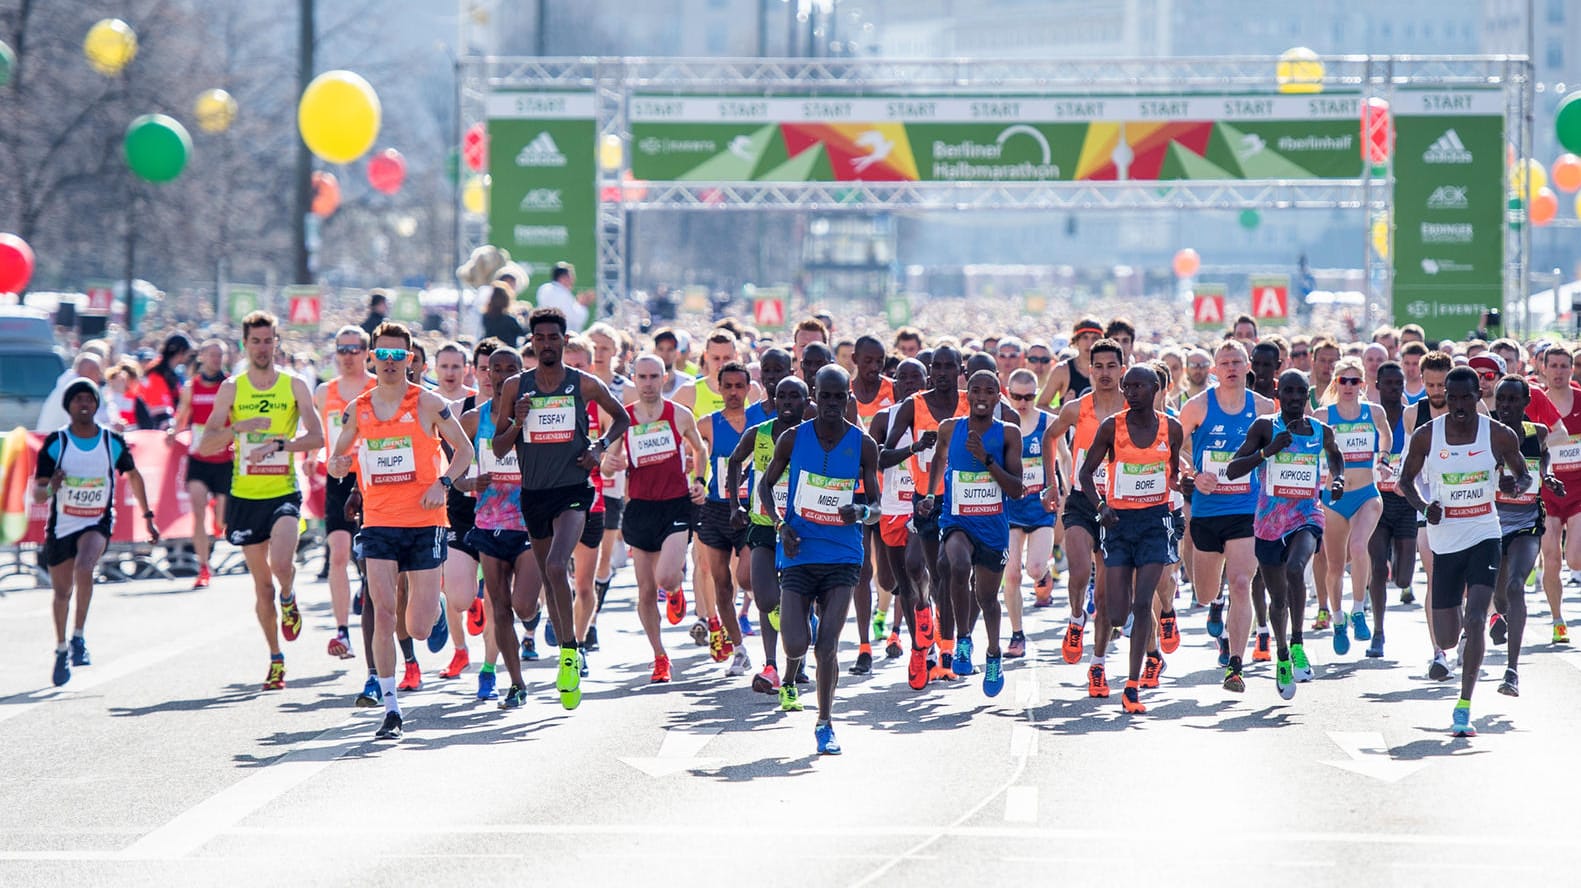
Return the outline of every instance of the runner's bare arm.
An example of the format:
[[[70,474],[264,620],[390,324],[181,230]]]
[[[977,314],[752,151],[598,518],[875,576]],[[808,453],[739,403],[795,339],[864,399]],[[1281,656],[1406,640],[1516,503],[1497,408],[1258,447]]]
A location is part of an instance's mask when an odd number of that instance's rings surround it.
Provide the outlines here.
[[[1505,467],[1506,471],[1500,478],[1500,486],[1504,493],[1513,494],[1527,490],[1530,486],[1533,480],[1524,458],[1519,449],[1519,439],[1514,431],[1500,423],[1490,422],[1492,448],[1496,459]]]
[[[1431,446],[1432,431],[1431,426],[1424,426],[1415,430],[1409,439],[1406,449],[1405,456],[1396,485],[1396,492],[1405,499],[1417,512],[1426,513],[1428,504],[1423,499],[1418,491],[1416,482],[1425,462],[1425,458]]]
[[[354,446],[357,438],[357,411],[349,407],[343,410],[341,430],[333,448],[329,451],[330,455],[327,466],[328,475],[337,478],[342,478],[349,474],[355,459],[350,452]]]
[[[167,431],[167,438],[172,438],[180,431],[186,428],[190,419],[193,383],[189,380],[181,386],[175,415],[171,424]]]
[[[878,471],[878,445],[870,438],[865,437],[862,441],[861,468],[864,490],[875,491],[879,490]],[[878,512],[877,506],[873,506],[870,514],[876,516]],[[876,521],[877,517],[873,517],[871,521]]]
[[[1345,477],[1343,453],[1339,449],[1333,435],[1332,429],[1327,424],[1318,424],[1322,431],[1323,446],[1329,468],[1331,480],[1331,495],[1334,500],[1343,495],[1345,488]]]
[[[1272,441],[1272,422],[1265,417],[1260,417],[1251,424],[1246,438],[1226,467],[1225,474],[1231,480],[1245,476],[1267,459],[1262,450]]]
[[[437,430],[439,436],[451,445],[453,453],[446,471],[453,484],[465,476],[475,457],[475,452],[470,438],[463,429],[458,418],[445,400],[433,392],[424,392],[419,404],[420,418],[424,425]]]
[[[1063,361],[1054,366],[1049,375],[1048,380],[1039,394],[1036,406],[1040,409],[1046,409],[1052,405],[1055,394],[1065,392],[1069,385],[1069,367],[1067,362]]]
[[[778,525],[778,512],[774,504],[773,489],[788,468],[789,460],[796,436],[792,434],[782,434],[775,443],[774,451],[758,483],[757,494],[764,514],[769,515]]]
[[[1166,417],[1168,423],[1171,451],[1169,461],[1170,480],[1178,490],[1180,486],[1180,468],[1183,456],[1186,452],[1184,445],[1184,434],[1181,423],[1173,417]]]
[[[1100,464],[1109,457],[1113,449],[1116,418],[1124,415],[1120,413],[1104,419],[1095,434],[1093,443],[1087,453],[1083,463],[1078,469],[1081,490],[1096,509],[1100,506],[1101,498],[1095,484],[1095,473]]]
[[[893,421],[887,429],[885,448],[889,450],[900,449],[899,441],[905,431],[912,426],[914,419],[914,401],[909,398],[893,410]]]
[[[1000,473],[995,473],[995,477],[1006,496],[1015,499],[1021,498],[1025,493],[1022,469],[1022,444],[1021,433],[1018,425],[1007,425],[1005,431],[1004,450],[1002,463],[997,461],[989,467],[992,474],[995,469],[1002,469],[1003,478]]]
[[[597,404],[605,415],[607,422],[602,437],[604,444],[601,450],[607,452],[615,441],[622,440],[629,425],[629,418],[622,404],[613,397],[608,388],[601,380],[589,373],[583,375],[583,399]],[[628,390],[633,390],[635,386],[628,386]]]
[[[934,457],[929,466],[928,479],[925,496],[936,497],[942,493],[944,474],[947,470],[950,441],[953,435],[957,421],[954,417],[941,423],[938,429],[938,444],[934,452]]]
[[[284,451],[297,452],[310,452],[325,446],[324,432],[321,419],[315,409],[302,410],[298,407],[299,419],[304,432],[295,438],[286,441],[283,446]],[[299,377],[291,376],[292,394],[298,405],[313,405],[313,394],[306,381]]]
[[[752,456],[755,446],[756,433],[753,428],[748,428],[741,436],[727,461],[727,474],[726,481],[728,488],[725,494],[733,513],[746,508],[740,499],[740,486],[742,478],[742,470],[747,460]]]
[[[501,387],[498,402],[507,408],[501,413],[505,420],[503,424],[497,419],[491,445],[495,458],[505,458],[514,447],[520,434],[521,423],[515,417],[514,412],[520,389],[520,373],[507,380]]]

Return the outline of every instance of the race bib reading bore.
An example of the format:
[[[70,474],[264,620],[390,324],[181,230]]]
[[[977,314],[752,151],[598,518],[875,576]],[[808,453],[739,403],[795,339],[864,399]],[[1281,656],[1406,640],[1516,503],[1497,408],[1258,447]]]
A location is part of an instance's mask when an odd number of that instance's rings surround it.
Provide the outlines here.
[[[575,398],[570,395],[532,397],[527,429],[529,443],[564,443],[572,440],[576,431]]]
[[[1301,499],[1313,497],[1317,492],[1319,480],[1318,453],[1295,453],[1283,451],[1274,455],[1268,462],[1269,485],[1271,495],[1284,498]]]
[[[242,474],[252,476],[272,476],[285,475],[291,472],[290,458],[287,451],[274,448],[272,442],[277,439],[267,433],[244,433],[242,437],[243,443],[241,464]],[[255,450],[268,445],[272,450],[259,461],[253,462],[252,455]]]
[[[103,477],[90,477],[66,476],[59,492],[62,504],[62,512],[67,516],[90,518],[98,518],[104,514],[109,504],[109,481]]]
[[[1440,474],[1439,499],[1445,518],[1470,518],[1489,514],[1493,508],[1490,480],[1491,474],[1487,469],[1470,472],[1449,472]]]
[[[411,436],[395,437],[365,439],[362,455],[362,472],[368,483],[378,485],[408,482],[415,480],[415,458]]]
[[[519,484],[521,477],[517,454],[513,447],[505,457],[496,457],[493,453],[493,438],[479,438],[476,465],[480,472],[491,475],[490,484]]]
[[[840,515],[839,508],[852,504],[856,480],[847,478],[830,478],[803,470],[798,479],[795,507],[798,515],[811,523],[825,525],[841,525],[845,523]]]
[[[632,465],[640,468],[661,463],[675,455],[677,451],[677,444],[671,424],[663,419],[634,426],[629,433]]]
[[[996,515],[1002,513],[1002,490],[988,471],[977,472],[956,471],[952,473],[951,504],[951,514],[959,516],[975,516]]]
[[[1121,463],[1116,466],[1113,496],[1117,501],[1144,505],[1164,504],[1168,497],[1167,465],[1162,462],[1142,464]]]

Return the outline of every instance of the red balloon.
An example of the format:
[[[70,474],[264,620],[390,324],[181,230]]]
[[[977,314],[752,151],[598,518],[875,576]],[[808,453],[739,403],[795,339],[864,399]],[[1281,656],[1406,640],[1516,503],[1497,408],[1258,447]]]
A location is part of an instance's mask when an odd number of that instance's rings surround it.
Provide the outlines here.
[[[331,172],[315,171],[311,177],[313,194],[311,206],[311,211],[321,218],[327,218],[334,213],[340,204],[341,194],[337,179]]]
[[[0,233],[0,292],[19,293],[24,290],[34,270],[35,258],[32,250],[23,239],[13,233]]]
[[[403,157],[397,150],[390,148],[380,152],[370,159],[367,172],[370,186],[384,194],[394,194],[402,187],[406,173],[406,165]]]
[[[1374,97],[1366,100],[1362,108],[1361,122],[1362,152],[1364,160],[1370,164],[1379,164],[1386,163],[1392,154],[1395,140],[1395,132],[1389,103],[1381,98]]]
[[[487,168],[488,157],[487,134],[482,122],[472,124],[465,132],[462,145],[462,150],[464,161],[468,168],[475,172],[482,172]]]

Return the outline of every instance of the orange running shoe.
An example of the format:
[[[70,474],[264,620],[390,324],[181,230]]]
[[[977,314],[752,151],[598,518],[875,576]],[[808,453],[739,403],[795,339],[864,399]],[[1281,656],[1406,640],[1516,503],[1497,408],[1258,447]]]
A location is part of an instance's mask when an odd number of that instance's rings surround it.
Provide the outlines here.
[[[686,611],[686,598],[682,589],[678,588],[669,592],[666,603],[666,616],[670,625],[677,625],[684,619]]]
[[[208,588],[211,584],[212,575],[210,569],[207,565],[202,565],[194,583],[193,589],[199,589]]]
[[[914,613],[915,645],[925,650],[932,647],[936,641],[936,628],[934,624],[932,607],[922,607],[916,609]]]
[[[1149,654],[1146,658],[1139,684],[1141,688],[1155,689],[1159,687],[1159,680],[1166,667],[1165,661],[1160,657]]]
[[[1088,694],[1090,698],[1107,698],[1110,692],[1106,679],[1104,667],[1098,664],[1093,664],[1089,669]]]
[[[915,690],[922,690],[929,681],[929,672],[926,661],[926,648],[913,647],[908,667],[908,685]]]
[[[1073,621],[1068,624],[1062,645],[1062,656],[1066,663],[1075,664],[1079,662],[1083,653],[1084,624]]]
[[[1127,681],[1122,696],[1122,705],[1124,712],[1132,714],[1146,713],[1146,708],[1139,698],[1138,682]]]
[[[885,654],[887,659],[895,659],[899,657],[902,651],[898,631],[892,631],[889,635],[886,641]]]
[[[296,640],[300,634],[303,622],[300,610],[294,597],[288,602],[281,602],[280,611],[281,631],[285,641],[290,642]]]
[[[710,655],[714,662],[722,662],[730,656],[724,651],[725,642],[725,634],[722,625],[716,616],[708,620],[708,635]]]
[[[1159,619],[1159,634],[1160,646],[1163,653],[1170,654],[1175,653],[1180,644],[1180,637],[1177,618],[1174,610],[1166,613],[1161,613]]]
[[[1034,588],[1035,597],[1034,601],[1036,607],[1048,607],[1052,602],[1052,592],[1054,584],[1053,572],[1050,570],[1045,572],[1044,576],[1036,581]]]
[[[1271,648],[1271,633],[1265,632],[1258,632],[1256,636],[1256,643],[1254,648],[1253,657],[1253,661],[1271,661],[1272,657]]]
[[[420,668],[418,662],[412,661],[405,664],[403,677],[397,685],[397,691],[414,691],[422,687],[422,680]]]
[[[671,667],[670,660],[667,656],[661,655],[655,659],[653,671],[650,679],[652,683],[667,683],[671,681]]]
[[[486,627],[486,617],[484,597],[480,593],[473,601],[468,609],[466,619],[466,630],[468,634],[475,636],[482,634]]]
[[[465,647],[456,649],[452,659],[445,669],[439,673],[439,677],[446,679],[457,678],[470,664],[470,657]]]
[[[283,659],[279,660],[271,659],[268,673],[262,689],[266,691],[273,690],[281,690],[285,688],[285,665]]]

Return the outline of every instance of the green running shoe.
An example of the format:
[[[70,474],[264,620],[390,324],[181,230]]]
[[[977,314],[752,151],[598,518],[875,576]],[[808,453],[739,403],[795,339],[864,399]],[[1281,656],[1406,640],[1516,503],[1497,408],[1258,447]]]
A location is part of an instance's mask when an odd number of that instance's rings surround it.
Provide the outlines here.
[[[1296,693],[1293,664],[1291,660],[1281,659],[1276,662],[1276,688],[1280,696],[1285,700],[1292,700]]]
[[[777,604],[767,615],[767,619],[772,629],[777,632],[780,631],[780,608]]]
[[[574,710],[579,706],[582,696],[580,685],[582,662],[582,656],[579,650],[568,648],[562,648],[556,682],[556,687],[560,694],[562,706],[567,710]]]
[[[1293,665],[1294,677],[1297,682],[1311,682],[1315,677],[1315,671],[1311,666],[1305,653],[1303,644],[1292,644],[1290,648],[1291,658]]]
[[[803,706],[799,699],[799,692],[794,682],[787,681],[782,684],[779,691],[780,706],[782,712],[803,711]]]
[[[880,639],[884,637],[886,633],[887,614],[883,611],[875,611],[872,620],[872,630],[871,637],[874,639]]]

